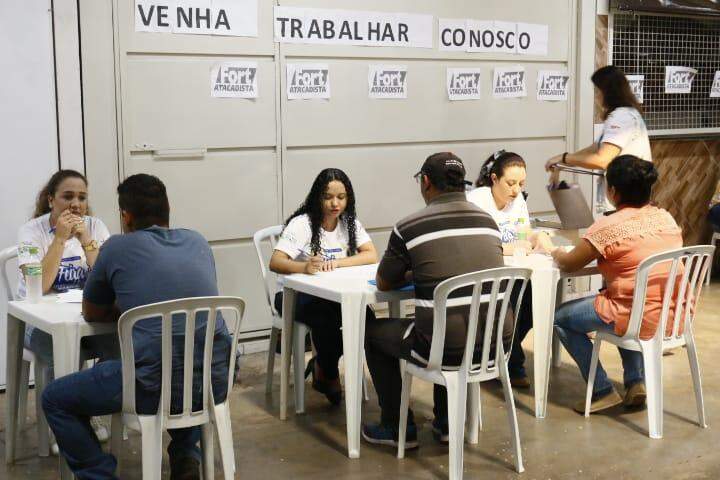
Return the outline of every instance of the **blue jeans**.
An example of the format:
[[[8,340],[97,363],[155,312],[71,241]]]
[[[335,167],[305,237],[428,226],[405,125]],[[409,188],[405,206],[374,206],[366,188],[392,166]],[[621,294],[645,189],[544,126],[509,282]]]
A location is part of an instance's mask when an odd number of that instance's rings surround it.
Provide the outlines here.
[[[594,305],[595,297],[586,297],[561,304],[555,314],[555,330],[560,340],[577,364],[586,383],[589,375],[593,344],[586,334],[595,331],[604,331],[613,332],[614,326],[603,321],[595,310]],[[644,382],[643,358],[640,352],[632,351],[619,348],[624,371],[624,384],[627,389],[635,383]],[[593,399],[601,397],[611,392],[613,388],[599,360],[593,390]]]
[[[48,423],[56,438],[60,452],[65,458],[70,468],[78,479],[115,479],[116,459],[110,454],[104,452],[94,432],[89,423],[90,417],[105,415],[120,412],[122,405],[122,383],[121,362],[117,360],[109,360],[98,364],[92,368],[59,378],[48,385],[42,396],[42,404]],[[189,456],[200,459],[200,452],[197,445],[201,435],[200,427],[168,430],[171,440],[167,451],[171,458]],[[138,413],[151,414],[157,411],[160,391],[142,393],[138,390],[136,400]]]

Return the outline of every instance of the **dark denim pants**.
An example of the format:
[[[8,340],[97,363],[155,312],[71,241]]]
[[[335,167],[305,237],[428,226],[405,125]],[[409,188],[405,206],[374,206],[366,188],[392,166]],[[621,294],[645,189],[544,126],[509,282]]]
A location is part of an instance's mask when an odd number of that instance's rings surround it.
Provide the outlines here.
[[[589,373],[593,347],[592,341],[588,338],[587,333],[595,331],[614,332],[614,325],[605,323],[597,313],[594,307],[595,296],[591,296],[570,301],[563,304],[558,308],[555,314],[555,330],[561,342],[577,364],[584,379],[587,383]],[[624,384],[627,389],[635,383],[644,382],[644,373],[642,353],[618,348],[622,361],[624,372]],[[600,361],[598,361],[593,390],[593,398],[597,398],[611,392],[613,388]]]
[[[65,458],[70,468],[78,479],[115,479],[116,459],[110,454],[104,452],[89,422],[90,417],[106,415],[120,412],[122,405],[122,383],[121,362],[116,359],[99,363],[92,368],[59,378],[47,386],[42,396],[42,405],[50,427],[55,435],[60,452]],[[200,452],[197,445],[201,435],[200,427],[168,430],[171,440],[167,450],[170,457],[192,456],[200,460]],[[151,414],[157,411],[160,391],[143,393],[138,392],[136,399],[138,413]],[[227,382],[223,385],[213,385],[216,402],[222,401],[226,396]]]

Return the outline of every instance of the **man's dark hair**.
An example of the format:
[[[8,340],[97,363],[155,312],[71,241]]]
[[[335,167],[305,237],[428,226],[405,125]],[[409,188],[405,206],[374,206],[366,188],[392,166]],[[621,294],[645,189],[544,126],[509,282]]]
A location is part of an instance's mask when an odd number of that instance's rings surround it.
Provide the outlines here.
[[[649,203],[651,195],[652,187],[658,178],[657,170],[651,162],[645,161],[633,155],[622,155],[615,158],[608,166],[606,172],[606,178],[608,186],[614,187],[619,197],[618,206],[623,205],[635,207],[641,207]]]
[[[427,159],[420,172],[426,175],[431,184],[443,193],[461,192],[465,192],[466,183],[464,179],[465,174],[464,167],[457,169],[433,168],[433,166],[442,165],[449,161],[454,161],[458,162],[462,165],[461,159],[451,152],[441,152],[430,155]]]
[[[131,226],[134,230],[138,230],[150,227],[154,225],[169,226],[169,203],[165,186],[160,179],[152,175],[144,174],[135,174],[125,179],[117,188],[119,205],[120,209],[132,214],[134,220]]]

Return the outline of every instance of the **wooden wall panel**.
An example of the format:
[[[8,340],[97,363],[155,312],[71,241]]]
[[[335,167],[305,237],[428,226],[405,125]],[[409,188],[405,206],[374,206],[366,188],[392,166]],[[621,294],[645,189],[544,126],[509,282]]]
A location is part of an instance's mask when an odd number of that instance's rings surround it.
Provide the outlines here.
[[[608,65],[608,29],[609,19],[608,15],[599,15],[596,17],[595,54],[595,69]],[[602,99],[598,90],[594,88],[594,106],[594,123],[603,123],[602,115],[603,111],[602,104]]]
[[[653,191],[653,200],[660,206],[668,210],[674,217],[683,230],[685,245],[701,244],[709,241],[711,233],[707,220],[708,205],[715,191],[720,175],[720,140],[710,141],[691,140],[687,141],[673,140],[656,140],[651,142],[653,157],[659,173],[659,179]]]

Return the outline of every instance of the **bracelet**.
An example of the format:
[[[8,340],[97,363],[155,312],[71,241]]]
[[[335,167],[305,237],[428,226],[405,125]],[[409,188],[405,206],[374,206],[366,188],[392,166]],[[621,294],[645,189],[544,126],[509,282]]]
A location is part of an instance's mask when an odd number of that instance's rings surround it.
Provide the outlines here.
[[[567,165],[566,156],[567,158],[568,152],[564,152],[562,156],[561,163]]]

